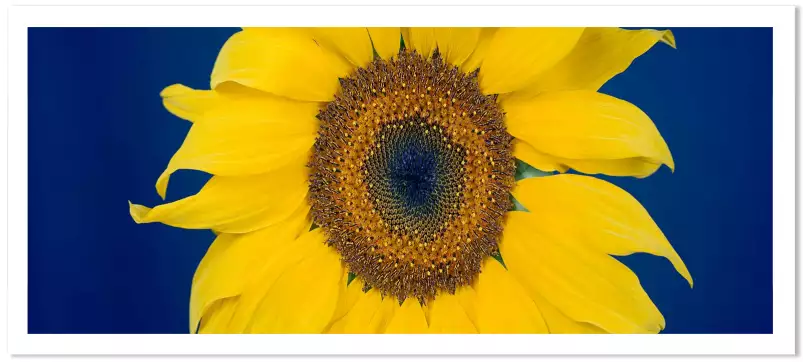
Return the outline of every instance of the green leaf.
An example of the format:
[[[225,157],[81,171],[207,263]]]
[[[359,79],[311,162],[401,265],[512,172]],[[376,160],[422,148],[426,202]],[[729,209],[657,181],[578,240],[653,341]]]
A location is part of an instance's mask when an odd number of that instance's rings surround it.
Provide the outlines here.
[[[350,272],[348,273],[347,282],[347,286],[356,278],[356,274]]]
[[[554,174],[554,172],[547,172],[539,170],[528,164],[522,161],[517,159],[517,167],[515,177],[516,181],[528,178],[548,176]]]

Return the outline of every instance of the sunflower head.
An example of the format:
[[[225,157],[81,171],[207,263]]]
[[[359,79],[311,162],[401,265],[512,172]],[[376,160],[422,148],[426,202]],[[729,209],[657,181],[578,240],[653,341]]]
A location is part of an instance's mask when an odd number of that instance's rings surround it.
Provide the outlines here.
[[[658,333],[666,323],[632,271],[611,256],[644,252],[666,257],[689,283],[693,281],[684,264],[645,209],[624,190],[588,174],[647,177],[664,165],[675,167],[669,149],[650,118],[633,104],[598,92],[599,87],[659,41],[675,45],[670,31],[599,28],[248,28],[233,35],[222,48],[212,72],[210,90],[195,90],[176,84],[161,92],[167,110],[193,123],[188,136],[157,181],[157,192],[164,197],[170,175],[178,169],[197,169],[214,175],[196,195],[151,208],[130,204],[130,213],[137,223],[158,222],[190,229],[213,229],[218,235],[195,272],[190,301],[190,330],[203,332],[312,333],[599,333]],[[518,178],[516,170],[538,169],[540,177]]]

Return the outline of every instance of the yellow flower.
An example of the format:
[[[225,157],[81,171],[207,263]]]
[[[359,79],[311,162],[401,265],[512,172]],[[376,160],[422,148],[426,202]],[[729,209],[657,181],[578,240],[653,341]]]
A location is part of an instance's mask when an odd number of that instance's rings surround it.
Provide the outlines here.
[[[657,333],[665,327],[664,318],[642,288],[636,275],[613,257],[643,252],[666,257],[691,286],[692,279],[685,265],[643,207],[624,190],[592,176],[564,174],[515,180],[517,165],[528,164],[540,170],[645,177],[664,165],[675,168],[670,151],[652,121],[636,106],[596,90],[659,41],[675,47],[671,31],[603,28],[336,28],[301,29],[255,28],[238,32],[223,45],[212,72],[210,90],[194,90],[181,85],[168,86],[161,94],[167,110],[193,124],[184,142],[156,183],[157,192],[164,198],[170,174],[180,169],[202,170],[215,176],[195,195],[151,208],[130,204],[130,213],[137,223],[158,222],[187,229],[211,229],[219,234],[199,265],[192,282],[189,331],[205,333]]]

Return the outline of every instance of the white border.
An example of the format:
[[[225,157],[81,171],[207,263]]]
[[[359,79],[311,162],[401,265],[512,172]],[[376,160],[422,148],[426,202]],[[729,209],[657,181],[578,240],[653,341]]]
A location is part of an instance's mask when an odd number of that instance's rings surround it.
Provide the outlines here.
[[[511,354],[795,354],[795,198],[795,146],[795,9],[790,6],[756,6],[724,7],[700,6],[546,6],[542,7],[480,6],[444,7],[440,6],[318,7],[201,6],[197,7],[148,6],[88,7],[37,6],[11,8],[9,14],[9,124],[9,207],[8,220],[9,352],[16,354],[361,354]],[[424,26],[434,24],[442,26],[579,26],[683,27],[688,26],[720,27],[725,26],[773,27],[773,233],[775,242],[773,246],[773,335],[482,335],[478,336],[434,335],[269,335],[28,335],[27,327],[27,27],[42,26],[294,26],[391,25]]]

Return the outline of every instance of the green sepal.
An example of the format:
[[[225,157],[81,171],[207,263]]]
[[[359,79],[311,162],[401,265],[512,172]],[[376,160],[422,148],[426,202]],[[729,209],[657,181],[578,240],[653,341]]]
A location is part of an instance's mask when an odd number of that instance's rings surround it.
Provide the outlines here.
[[[494,259],[498,261],[505,269],[507,269],[506,265],[504,261],[500,252],[498,250],[497,252],[491,255]]]
[[[510,197],[511,203],[512,201],[512,206],[511,211],[520,211],[529,212],[529,210],[522,204],[511,194]]]
[[[555,173],[553,172],[548,172],[539,170],[528,164],[523,161],[516,159],[517,166],[515,176],[516,181],[529,178],[536,177],[540,177],[552,175]]]

